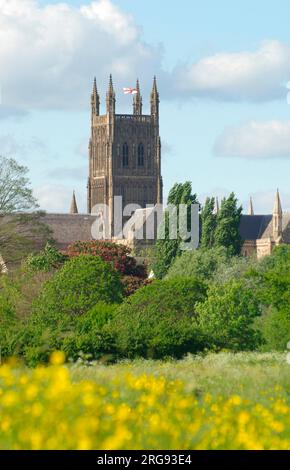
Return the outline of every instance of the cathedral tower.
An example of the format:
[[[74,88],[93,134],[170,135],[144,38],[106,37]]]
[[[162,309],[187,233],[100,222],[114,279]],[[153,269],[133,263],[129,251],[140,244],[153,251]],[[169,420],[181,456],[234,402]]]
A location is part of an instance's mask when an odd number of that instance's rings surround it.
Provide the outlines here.
[[[112,78],[110,75],[109,85],[106,97],[106,115],[100,115],[100,102],[96,82],[94,81],[91,103],[91,136],[89,146],[88,210],[92,214],[95,204],[106,204],[110,210],[110,226],[113,228],[114,196],[122,196],[123,208],[128,204],[137,204],[143,208],[150,204],[162,203],[161,150],[161,143],[159,133],[159,94],[157,90],[157,84],[155,76],[151,96],[151,115],[142,115],[142,99],[138,79],[136,87],[137,92],[133,99],[133,114],[116,114],[115,109],[116,101]]]

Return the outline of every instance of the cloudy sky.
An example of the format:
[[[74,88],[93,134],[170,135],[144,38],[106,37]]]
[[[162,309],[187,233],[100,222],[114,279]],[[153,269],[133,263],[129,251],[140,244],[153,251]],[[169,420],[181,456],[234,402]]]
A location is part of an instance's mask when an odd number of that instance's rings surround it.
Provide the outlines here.
[[[137,75],[140,80],[145,112],[149,111],[149,97],[153,75],[157,75],[161,104],[162,169],[165,196],[175,181],[191,180],[201,200],[207,195],[223,195],[235,190],[246,211],[249,197],[253,196],[255,213],[269,213],[272,209],[275,190],[279,186],[284,210],[290,210],[290,45],[289,28],[290,6],[289,0],[180,0],[63,0],[0,0],[0,154],[13,157],[30,168],[31,181],[42,208],[52,212],[67,212],[72,190],[76,190],[80,210],[86,211],[87,148],[90,128],[89,103],[93,77],[96,76],[103,110],[109,73],[113,74],[117,103],[117,112],[132,112],[131,97],[122,95],[122,86],[134,86]]]

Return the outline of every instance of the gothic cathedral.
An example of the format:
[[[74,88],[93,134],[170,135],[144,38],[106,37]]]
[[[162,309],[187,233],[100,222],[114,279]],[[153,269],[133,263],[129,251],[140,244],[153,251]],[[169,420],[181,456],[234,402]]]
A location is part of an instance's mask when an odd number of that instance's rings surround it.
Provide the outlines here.
[[[106,204],[110,211],[110,223],[113,228],[114,196],[122,196],[123,209],[127,204],[137,204],[143,208],[147,205],[154,205],[162,202],[161,151],[161,143],[159,133],[159,95],[155,76],[151,96],[151,115],[142,114],[142,100],[138,79],[136,87],[137,92],[133,99],[133,114],[116,114],[115,109],[116,99],[111,75],[106,98],[106,115],[100,115],[100,100],[95,79],[91,99],[91,137],[89,143],[89,175],[87,188],[88,192],[88,213],[94,212],[94,206],[98,204]]]

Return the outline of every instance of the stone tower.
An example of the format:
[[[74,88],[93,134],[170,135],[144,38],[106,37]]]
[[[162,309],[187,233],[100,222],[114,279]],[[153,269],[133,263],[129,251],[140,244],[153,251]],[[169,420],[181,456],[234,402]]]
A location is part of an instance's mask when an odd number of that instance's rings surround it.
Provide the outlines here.
[[[88,196],[88,212],[93,213],[95,204],[106,204],[109,208],[111,229],[113,228],[114,216],[114,196],[123,196],[123,208],[128,204],[137,204],[143,208],[150,204],[162,203],[161,150],[161,143],[159,133],[159,94],[157,90],[157,84],[155,76],[151,96],[151,113],[147,115],[142,114],[142,99],[138,79],[136,86],[137,91],[133,99],[133,114],[116,114],[115,109],[116,99],[111,75],[106,98],[106,114],[100,116],[100,100],[95,79],[91,99],[91,137],[89,143],[89,161]],[[127,219],[123,218],[123,222]]]

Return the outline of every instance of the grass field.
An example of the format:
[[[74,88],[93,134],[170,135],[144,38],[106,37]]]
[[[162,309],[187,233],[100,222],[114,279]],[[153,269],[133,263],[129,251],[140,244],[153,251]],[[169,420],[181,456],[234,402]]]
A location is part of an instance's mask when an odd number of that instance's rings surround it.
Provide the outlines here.
[[[0,368],[0,449],[208,449],[290,449],[290,366],[286,360],[286,354],[230,353],[210,354],[204,357],[190,357],[178,362],[139,361],[125,362],[110,366],[94,365],[88,367],[77,365],[66,367],[61,365],[62,353],[54,353],[51,366],[30,370],[6,364]]]

